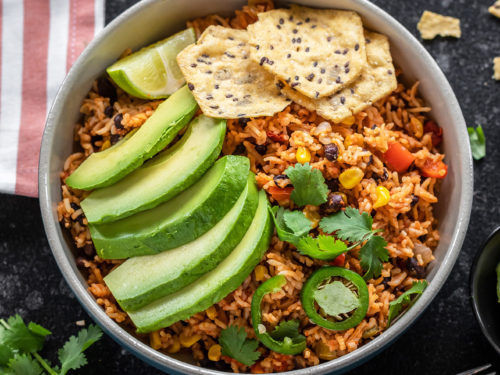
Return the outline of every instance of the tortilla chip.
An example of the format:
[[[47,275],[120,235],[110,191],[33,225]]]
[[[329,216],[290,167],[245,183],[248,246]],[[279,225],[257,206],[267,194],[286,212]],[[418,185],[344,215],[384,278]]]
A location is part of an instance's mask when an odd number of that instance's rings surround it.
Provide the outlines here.
[[[259,20],[248,27],[251,47],[251,58],[269,71],[283,80],[303,94],[311,98],[318,98],[333,94],[357,79],[366,63],[365,45],[361,18],[355,12],[335,10],[321,10],[292,5],[290,9],[278,9],[258,14]]]
[[[494,73],[493,78],[496,80],[500,80],[500,57],[495,57],[494,60]]]
[[[358,80],[353,83],[339,92],[328,98],[323,98],[316,100],[308,98],[294,90],[288,85],[284,86],[282,91],[292,100],[310,110],[315,110],[319,115],[336,123],[340,123],[344,119],[357,113],[369,106],[374,102],[386,96],[396,89],[397,83],[388,38],[384,35],[372,32],[365,31],[366,43],[367,64]]]
[[[500,18],[500,0],[497,0],[493,5],[488,8],[489,13],[499,18]]]
[[[424,11],[420,20],[417,25],[417,27],[420,32],[422,39],[433,39],[437,36],[448,37],[446,36],[458,38],[461,38],[460,20],[457,18],[445,16],[425,10],[427,11]]]
[[[189,87],[205,115],[218,118],[240,118],[272,115],[283,110],[291,102],[279,90],[274,83],[274,77],[250,58],[250,50],[247,31],[228,28],[220,26],[210,26],[203,33],[197,43],[187,47],[177,55],[177,60],[180,68],[185,77]]]

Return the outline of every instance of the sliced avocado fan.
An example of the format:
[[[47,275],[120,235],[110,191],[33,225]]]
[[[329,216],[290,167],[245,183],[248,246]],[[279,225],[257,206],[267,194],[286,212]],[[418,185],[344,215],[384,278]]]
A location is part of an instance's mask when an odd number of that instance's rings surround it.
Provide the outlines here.
[[[149,210],[140,212],[120,220],[109,223],[99,224],[89,224],[91,235],[98,255],[104,259],[127,258],[133,256],[154,254],[183,245],[199,237],[213,227],[234,205],[246,185],[250,167],[248,157],[228,155],[218,160],[199,181],[177,196]]]
[[[170,325],[178,321],[186,319],[220,301],[239,286],[258,264],[269,245],[273,228],[268,211],[268,203],[265,191],[259,191],[259,204],[253,220],[248,230],[243,238],[233,251],[217,267],[189,285],[173,294],[167,296],[134,311],[127,312],[140,333],[150,332]]]
[[[105,277],[105,281],[114,296],[124,310],[135,310],[164,296],[169,295],[181,289],[216,267],[220,262],[226,258],[243,237],[249,227],[258,205],[258,193],[255,184],[255,175],[250,173],[247,184],[233,208],[210,230],[193,241],[174,249],[153,255],[130,258]]]
[[[198,180],[214,162],[220,153],[226,130],[226,124],[225,120],[214,119],[201,115],[191,122],[182,138],[172,147],[149,161],[113,185],[100,189],[95,190],[81,202],[81,206],[89,223],[100,223],[111,222],[154,207],[170,199],[186,189]]]
[[[168,145],[182,128],[187,124],[194,114],[197,108],[197,104],[188,88],[184,86],[162,103],[158,107],[151,117],[135,132],[124,140],[105,150],[91,154],[65,181],[68,186],[77,189],[88,190],[111,185],[142,165],[144,161],[150,158]]]

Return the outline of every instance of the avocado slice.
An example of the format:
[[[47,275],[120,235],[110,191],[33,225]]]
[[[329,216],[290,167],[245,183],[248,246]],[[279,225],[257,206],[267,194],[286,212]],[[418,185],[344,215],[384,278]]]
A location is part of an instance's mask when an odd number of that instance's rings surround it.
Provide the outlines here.
[[[226,124],[225,120],[214,119],[201,115],[191,122],[182,138],[172,147],[147,162],[114,185],[93,191],[90,195],[81,202],[81,206],[89,223],[101,223],[114,221],[154,207],[163,202],[168,200],[189,187],[199,179],[214,162],[220,153],[226,130]]]
[[[99,224],[88,224],[97,253],[101,258],[108,259],[126,258],[134,256],[155,254],[165,250],[172,249],[187,243],[199,237],[210,229],[231,209],[245,187],[249,170],[249,161],[247,157],[228,155],[218,160],[201,179],[179,195],[149,210],[140,212],[126,218],[109,223]]]
[[[187,124],[194,114],[197,108],[197,103],[187,87],[184,86],[160,104],[151,117],[130,137],[103,151],[91,154],[65,181],[68,186],[77,189],[88,190],[111,185],[142,165],[144,161],[150,158],[168,145],[182,128]]]
[[[184,320],[197,313],[204,310],[225,297],[241,284],[257,265],[268,248],[273,228],[268,211],[268,204],[266,195],[264,191],[259,192],[259,204],[253,220],[246,234],[230,255],[213,270],[174,294],[162,298],[144,307],[128,313],[140,333],[150,332],[170,325],[180,320]]]
[[[181,289],[216,267],[221,261],[227,257],[244,236],[251,223],[258,204],[258,196],[254,174],[250,173],[246,187],[233,207],[213,228],[193,241],[174,249],[154,255],[130,258],[105,277],[105,281],[115,298],[124,310],[134,310],[146,305],[160,298],[173,293]]]

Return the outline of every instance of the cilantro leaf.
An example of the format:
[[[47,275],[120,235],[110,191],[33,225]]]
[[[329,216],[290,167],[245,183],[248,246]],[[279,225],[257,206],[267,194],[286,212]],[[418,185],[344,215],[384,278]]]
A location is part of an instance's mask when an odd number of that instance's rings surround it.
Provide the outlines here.
[[[291,194],[291,198],[298,206],[311,205],[319,205],[327,201],[328,188],[321,171],[314,169],[308,163],[302,164],[298,163],[292,167],[288,167],[285,171],[285,173],[289,178],[294,188]]]
[[[339,255],[348,250],[347,245],[343,241],[336,239],[331,236],[321,235],[316,238],[308,236],[304,237],[299,240],[297,248],[301,254],[309,256],[316,259],[327,260],[335,259]]]
[[[0,343],[20,352],[27,353],[35,352],[41,350],[44,343],[44,339],[47,334],[41,330],[33,325],[31,326],[34,331],[30,330],[25,324],[21,316],[16,315],[9,318],[7,322],[2,321],[5,328],[8,329],[3,330],[0,336]]]
[[[14,351],[10,347],[6,345],[0,344],[0,367],[8,364],[10,357],[11,359],[14,355]]]
[[[365,281],[371,279],[380,275],[382,268],[382,263],[388,261],[389,257],[389,254],[386,248],[387,243],[383,237],[379,236],[372,236],[362,247],[360,250],[360,262],[362,267],[366,272],[364,276]]]
[[[42,374],[42,369],[36,360],[33,359],[29,354],[25,354],[21,355],[17,354],[12,358],[11,358],[8,364],[8,369],[11,370],[6,373],[9,375],[38,375]]]
[[[41,326],[33,322],[30,322],[28,325],[28,329],[33,333],[37,335],[45,337],[46,336],[50,335],[52,332]]]
[[[258,346],[258,341],[249,339],[247,339],[247,335],[244,328],[239,328],[234,325],[232,325],[221,331],[219,342],[222,348],[222,354],[230,357],[245,365],[250,366],[254,364],[256,360],[260,357],[261,353],[255,350]]]
[[[275,206],[273,208],[269,207],[270,212],[276,229],[277,234],[280,240],[288,242],[296,246],[302,235],[299,231],[299,234],[294,233],[291,229],[287,227],[284,217],[287,210],[281,207]]]
[[[338,316],[342,314],[345,314],[359,307],[360,303],[358,297],[340,281],[333,281],[332,283],[328,283],[322,289],[317,289],[314,293],[314,298],[320,307],[327,314],[331,316]]]
[[[473,158],[477,160],[483,159],[486,154],[486,150],[485,137],[481,124],[477,128],[471,127],[467,127],[472,154]]]
[[[303,335],[299,333],[299,324],[300,324],[298,320],[292,320],[288,321],[283,321],[271,332],[269,334],[272,338],[279,341],[283,340],[287,337],[291,339],[293,343],[298,343],[303,342],[307,339]]]
[[[300,236],[307,234],[312,228],[311,221],[307,219],[302,211],[296,211],[284,210],[283,214],[283,218],[286,225],[295,235]]]
[[[327,233],[332,233],[336,232],[336,236],[341,239],[353,242],[361,241],[365,240],[368,235],[371,235],[373,219],[367,212],[360,213],[357,209],[349,206],[344,211],[340,211],[332,216],[325,217],[321,220],[319,225],[322,230]]]
[[[410,306],[416,302],[417,298],[411,299],[411,295],[421,295],[427,286],[428,285],[427,281],[423,280],[422,281],[414,282],[411,288],[406,291],[395,300],[389,303],[389,313],[388,317],[387,326],[389,326],[394,318],[399,315],[403,307]]]
[[[60,375],[64,375],[70,370],[79,368],[85,365],[87,361],[83,353],[87,348],[101,338],[102,332],[96,325],[91,325],[86,329],[82,329],[78,334],[78,336],[71,336],[62,348],[58,352],[58,356],[61,366]]]

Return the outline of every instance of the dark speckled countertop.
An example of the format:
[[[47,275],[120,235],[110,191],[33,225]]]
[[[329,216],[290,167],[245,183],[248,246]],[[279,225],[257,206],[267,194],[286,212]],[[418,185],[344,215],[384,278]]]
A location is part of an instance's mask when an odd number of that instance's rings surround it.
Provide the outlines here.
[[[439,38],[423,44],[437,61],[448,78],[458,98],[468,125],[483,124],[487,138],[488,154],[484,161],[475,162],[475,181],[474,204],[469,230],[460,256],[447,282],[435,300],[418,321],[390,347],[378,356],[354,370],[352,374],[453,374],[489,362],[500,372],[500,360],[483,337],[473,315],[469,297],[469,271],[472,260],[480,244],[500,222],[500,154],[496,141],[500,140],[500,83],[492,79],[492,58],[500,55],[500,20],[488,14],[487,9],[494,0],[374,0],[374,2],[391,14],[417,36],[416,25],[424,9],[461,18],[462,36],[459,40]],[[47,353],[54,353],[58,344],[79,329],[74,323],[79,320],[91,321],[65,283],[52,257],[43,229],[37,199],[0,195],[0,318],[19,313],[27,319],[36,321],[53,331],[54,335],[47,341]],[[157,370],[147,365],[120,347],[109,338],[105,338],[88,350],[89,364],[79,374],[133,374],[137,375],[158,374]],[[133,4],[136,0],[106,0],[106,23]]]

